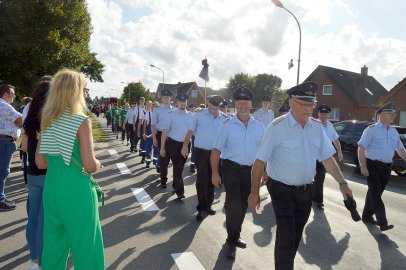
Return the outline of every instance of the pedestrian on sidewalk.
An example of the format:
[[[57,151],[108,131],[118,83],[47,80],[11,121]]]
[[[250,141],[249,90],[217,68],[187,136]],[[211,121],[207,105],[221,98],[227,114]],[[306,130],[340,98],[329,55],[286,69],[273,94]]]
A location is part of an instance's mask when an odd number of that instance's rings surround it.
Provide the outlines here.
[[[395,150],[403,160],[406,160],[406,151],[401,141],[398,131],[392,126],[391,126],[396,116],[396,111],[395,107],[392,103],[388,103],[377,110],[377,114],[378,121],[364,130],[360,140],[358,142],[358,157],[362,176],[367,177],[368,190],[365,200],[365,204],[362,215],[362,220],[375,225],[379,225],[381,231],[386,231],[395,227],[388,223],[384,203],[381,197],[390,178],[392,161]],[[375,214],[376,220],[373,217]]]
[[[153,138],[153,145],[161,149],[161,144],[162,132],[164,124],[169,120],[169,114],[173,109],[171,105],[172,92],[167,89],[162,89],[161,94],[162,104],[158,107],[154,109],[151,121],[152,134]],[[167,186],[166,184],[168,179],[167,177],[168,169],[168,165],[170,160],[168,154],[163,158],[160,154],[157,164],[157,172],[160,173],[160,183],[159,187],[166,188]]]
[[[197,171],[196,186],[197,198],[198,203],[196,207],[198,212],[196,218],[199,221],[203,219],[206,215],[213,215],[217,212],[211,208],[212,206],[214,198],[214,187],[211,180],[212,174],[212,170],[210,162],[210,158],[216,136],[221,127],[227,119],[227,116],[218,110],[223,99],[220,95],[212,95],[208,97],[208,107],[199,112],[195,113],[192,127],[188,131],[183,142],[182,153],[183,157],[187,157],[188,150],[187,148],[190,143],[192,137],[194,137],[194,146],[192,149],[192,154],[195,158]]]
[[[35,160],[35,154],[38,142],[37,135],[41,130],[40,115],[46,99],[50,86],[50,81],[45,80],[38,83],[32,95],[33,98],[26,118],[23,126],[27,137],[25,141],[28,162],[27,163],[28,193],[28,220],[26,230],[26,237],[30,253],[31,262],[28,270],[40,269],[42,260],[41,260],[43,244],[43,228],[44,222],[43,199],[43,191],[46,174],[46,170],[39,169],[36,165]]]
[[[344,178],[333,156],[335,150],[326,134],[320,121],[311,117],[316,102],[317,82],[306,82],[288,89],[290,112],[276,119],[267,127],[256,157],[252,170],[252,176],[251,193],[248,200],[249,206],[255,211],[260,207],[260,198],[259,194],[260,184],[266,162],[266,172],[268,176],[267,187],[270,194],[277,225],[275,246],[274,253],[276,270],[294,270],[294,259],[301,240],[303,231],[311,211],[313,192],[312,182],[315,174],[316,160],[322,161],[325,168],[339,184],[339,188],[344,198],[352,197],[352,192]]]
[[[236,255],[236,247],[241,248],[246,248],[246,242],[240,237],[243,223],[248,205],[247,200],[250,192],[251,184],[251,169],[264,132],[264,127],[262,123],[250,115],[250,111],[254,97],[253,93],[248,87],[239,87],[234,91],[233,95],[236,111],[236,115],[232,117],[220,128],[215,140],[211,154],[212,184],[218,188],[223,182],[225,186],[226,196],[226,223],[227,237],[226,241],[227,247],[226,256],[230,259],[235,259]],[[222,160],[222,177],[219,171],[219,163],[220,157]]]
[[[100,270],[105,269],[104,258],[103,241],[98,208],[98,199],[94,185],[90,181],[89,174],[96,172],[101,166],[101,162],[95,158],[91,121],[85,114],[86,108],[84,88],[86,87],[86,79],[84,75],[75,71],[67,69],[62,69],[56,73],[51,82],[51,86],[48,97],[41,114],[41,136],[35,159],[38,168],[47,170],[43,195],[44,217],[44,240],[42,260],[42,270],[66,269],[68,254],[71,252],[75,269],[89,269]]]
[[[167,155],[171,159],[173,166],[173,182],[172,186],[179,200],[185,199],[184,192],[184,184],[182,175],[187,156],[182,155],[182,147],[187,131],[192,128],[193,116],[186,108],[188,98],[186,94],[182,93],[176,97],[177,101],[178,109],[175,110],[169,113],[168,121],[163,124],[162,139],[160,151],[160,155],[165,158]]]
[[[13,103],[15,96],[15,90],[14,86],[7,84],[0,84],[0,89],[0,154],[0,211],[8,211],[13,210],[17,207],[13,201],[6,198],[4,190],[5,189],[6,179],[10,172],[10,168],[12,156],[16,149],[16,140],[19,136],[19,128],[22,127],[23,122],[21,113],[15,110],[10,104]]]

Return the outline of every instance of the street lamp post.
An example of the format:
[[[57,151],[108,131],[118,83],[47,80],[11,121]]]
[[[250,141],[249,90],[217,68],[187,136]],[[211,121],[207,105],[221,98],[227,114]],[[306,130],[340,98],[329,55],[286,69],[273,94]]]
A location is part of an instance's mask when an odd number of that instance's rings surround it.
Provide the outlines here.
[[[163,86],[162,86],[164,89],[164,71],[158,67],[152,64],[150,64],[150,66],[159,70],[162,72],[163,80]]]
[[[276,6],[277,7],[284,9],[292,15],[296,21],[299,28],[299,45],[298,60],[297,77],[297,86],[299,83],[300,64],[301,62],[301,39],[302,35],[301,32],[301,28],[299,22],[296,17],[291,11],[284,7],[284,5],[278,0],[272,0],[272,1]]]

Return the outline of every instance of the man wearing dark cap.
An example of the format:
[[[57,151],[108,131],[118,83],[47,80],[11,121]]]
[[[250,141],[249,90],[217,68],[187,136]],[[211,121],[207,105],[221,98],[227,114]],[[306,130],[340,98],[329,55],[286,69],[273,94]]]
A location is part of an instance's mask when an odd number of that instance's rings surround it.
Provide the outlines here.
[[[161,149],[161,141],[163,126],[167,121],[168,123],[169,114],[173,109],[171,105],[172,92],[167,89],[162,89],[161,94],[162,103],[159,107],[155,108],[152,115],[151,124],[153,143],[153,145],[159,149]],[[160,185],[161,188],[166,188],[167,178],[167,172],[169,161],[169,157],[168,155],[165,157],[159,156],[156,166],[157,167],[157,171],[160,175],[161,180]]]
[[[176,96],[178,107],[179,108],[169,113],[168,121],[162,124],[162,133],[160,153],[163,158],[169,157],[172,161],[173,165],[173,188],[179,200],[185,199],[184,192],[184,186],[182,172],[187,158],[183,157],[181,152],[183,144],[187,131],[191,128],[193,120],[193,115],[186,110],[187,102],[187,95],[182,93]]]
[[[266,128],[270,123],[271,123],[274,118],[274,112],[270,109],[271,103],[271,98],[268,96],[266,95],[262,97],[261,108],[257,110],[253,113],[253,117],[262,122]]]
[[[290,108],[288,102],[288,98],[287,101],[286,99],[280,108],[279,107],[279,112],[280,116],[284,115],[289,112]]]
[[[334,127],[330,121],[328,121],[329,115],[331,109],[327,104],[323,104],[318,106],[317,111],[318,109],[318,118],[322,124],[324,130],[326,134],[330,140],[334,145],[337,152],[339,161],[342,161],[343,157],[340,141],[339,140],[339,136],[335,130]],[[324,209],[323,198],[323,188],[325,177],[326,172],[324,167],[322,163],[316,160],[316,174],[314,178],[314,184],[313,184],[315,192],[314,197],[314,201],[317,207],[322,210]]]
[[[353,194],[344,178],[333,156],[335,150],[324,131],[321,122],[311,117],[315,105],[318,86],[315,82],[305,82],[288,90],[290,112],[274,120],[266,130],[252,169],[252,185],[251,192],[248,202],[250,207],[255,211],[260,205],[259,188],[265,162],[267,166],[266,170],[269,177],[267,185],[271,198],[277,226],[274,255],[275,259],[275,270],[289,270],[294,268],[294,260],[302,235],[303,230],[310,214],[313,196],[313,189],[312,184],[315,173],[316,160],[322,161],[326,169],[335,179],[339,184],[339,188],[345,199]]]
[[[195,158],[197,171],[196,186],[198,204],[196,208],[198,212],[196,218],[199,221],[203,219],[206,215],[214,215],[216,211],[212,209],[212,205],[214,198],[214,187],[211,181],[212,171],[210,161],[210,157],[212,150],[214,140],[218,131],[227,119],[225,114],[219,111],[219,107],[223,100],[222,96],[216,95],[208,96],[208,107],[195,114],[192,127],[188,130],[183,143],[182,154],[186,159],[187,155],[187,147],[192,136],[195,136],[193,152]]]
[[[246,244],[240,237],[242,224],[244,220],[246,212],[248,206],[247,201],[251,186],[250,179],[252,166],[261,141],[264,130],[264,125],[249,114],[252,107],[253,93],[248,87],[239,87],[234,91],[233,96],[237,113],[226,122],[219,130],[215,139],[213,149],[211,153],[212,182],[215,187],[219,187],[223,181],[224,182],[226,194],[226,205],[225,210],[226,214],[227,244],[227,249],[226,254],[228,258],[234,259],[236,255],[236,247],[245,248]],[[222,180],[219,171],[219,159],[222,159]]]
[[[220,104],[219,110],[224,113],[227,117],[228,119],[231,115],[228,110],[228,103],[223,97],[223,101]]]
[[[382,232],[393,228],[393,225],[389,225],[386,217],[385,206],[381,197],[387,185],[391,172],[392,159],[395,150],[403,160],[406,160],[406,154],[405,149],[400,140],[400,136],[396,129],[391,126],[396,115],[395,106],[391,103],[387,103],[376,111],[378,122],[366,128],[363,133],[361,138],[358,142],[358,156],[361,174],[367,178],[368,189],[366,197],[364,209],[362,215],[362,220],[375,225],[379,225]],[[375,214],[376,220],[373,217]]]

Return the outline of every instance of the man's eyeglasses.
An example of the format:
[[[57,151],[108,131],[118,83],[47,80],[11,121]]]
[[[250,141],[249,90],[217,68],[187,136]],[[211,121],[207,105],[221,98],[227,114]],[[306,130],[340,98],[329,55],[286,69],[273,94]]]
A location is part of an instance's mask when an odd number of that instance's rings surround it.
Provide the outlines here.
[[[313,108],[313,110],[316,106],[316,104],[314,103],[302,103],[295,99],[292,100],[294,101],[300,105],[302,109],[303,108]]]

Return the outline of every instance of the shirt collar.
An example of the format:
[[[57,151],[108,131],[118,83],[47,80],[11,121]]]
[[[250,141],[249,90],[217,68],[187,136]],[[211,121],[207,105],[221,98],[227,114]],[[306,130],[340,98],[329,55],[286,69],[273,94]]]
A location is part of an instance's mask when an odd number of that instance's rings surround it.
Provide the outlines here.
[[[287,118],[290,126],[294,126],[296,124],[300,126],[300,125],[293,116],[290,111],[286,114],[285,118],[286,117]],[[310,119],[311,118],[307,119],[306,124],[305,122],[305,126],[308,125],[312,126],[313,125]]]

